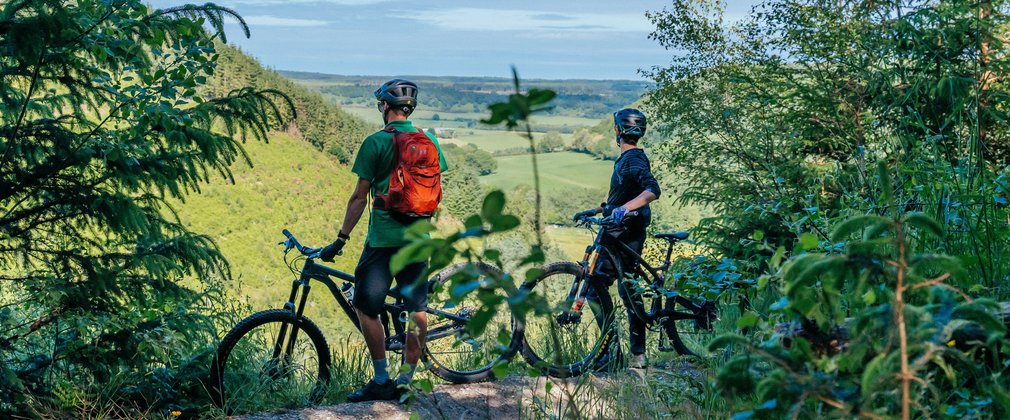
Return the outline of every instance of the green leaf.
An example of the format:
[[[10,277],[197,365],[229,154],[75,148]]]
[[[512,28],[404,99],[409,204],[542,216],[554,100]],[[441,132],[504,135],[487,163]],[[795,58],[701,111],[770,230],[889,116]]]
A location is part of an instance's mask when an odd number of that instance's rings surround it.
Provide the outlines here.
[[[892,353],[881,353],[872,359],[866,366],[865,370],[863,371],[861,384],[862,384],[861,390],[864,401],[871,401],[875,386],[882,379],[886,379],[888,372],[881,372],[882,365],[887,358]]]
[[[481,211],[481,215],[484,220],[491,222],[501,216],[505,205],[505,196],[503,192],[499,190],[494,190],[487,194],[484,199]]]
[[[503,360],[497,360],[492,368],[492,373],[495,378],[504,378],[508,375],[509,371],[509,366],[507,362]]]
[[[760,319],[756,313],[752,311],[748,311],[743,314],[737,321],[737,329],[743,329],[751,327],[756,326]]]
[[[994,314],[997,310],[1001,310],[1001,306],[988,299],[978,299],[971,303],[964,303],[956,307],[950,317],[957,319],[963,319],[975,322],[979,325],[989,334],[997,333],[1002,334],[1006,332],[1006,327],[1001,320],[997,319]]]
[[[799,275],[807,269],[807,267],[826,257],[821,254],[806,254],[789,260],[784,268],[783,279],[787,285],[793,283]]]
[[[753,231],[752,236],[754,240],[759,241],[763,240],[765,236],[765,232],[761,230],[757,230]]]
[[[867,304],[868,305],[873,305],[876,301],[876,294],[873,288],[869,288],[867,292],[863,294],[862,298],[863,302]]]
[[[464,225],[466,229],[475,228],[479,228],[483,227],[483,219],[478,215],[471,215],[465,220]]]
[[[529,254],[520,261],[519,265],[536,264],[543,263],[546,259],[545,255],[540,247],[536,245],[532,246]]]
[[[391,271],[395,273],[401,271],[403,268],[412,263],[425,261],[430,257],[437,247],[433,243],[434,241],[424,240],[410,243],[399,250],[392,258],[390,264]]]
[[[527,95],[530,106],[544,104],[555,98],[557,95],[554,91],[546,89],[530,89]]]
[[[482,335],[487,325],[494,316],[495,314],[495,307],[481,306],[468,321],[466,328],[467,332],[473,336],[478,337]]]
[[[890,176],[890,172],[887,167],[885,162],[882,160],[878,162],[877,173],[880,184],[881,196],[880,202],[885,205],[891,206],[892,209],[893,188]]]
[[[433,390],[434,386],[431,380],[426,378],[427,379],[421,379],[414,381],[415,385],[425,393],[429,393],[430,394]]]
[[[494,218],[491,222],[493,232],[502,232],[510,230],[515,228],[519,226],[521,222],[519,218],[513,215],[501,215],[501,216]]]
[[[802,250],[809,250],[813,249],[817,247],[819,243],[819,239],[816,234],[808,232],[802,234],[799,238],[800,246]]]
[[[944,237],[944,232],[942,226],[932,218],[921,212],[912,212],[905,216],[904,222],[909,225],[917,227],[926,231],[939,238]]]
[[[776,251],[771,258],[768,266],[774,270],[778,270],[780,268],[782,260],[785,254],[786,250],[784,246],[779,246]]]
[[[404,234],[405,239],[411,240],[420,239],[426,239],[428,234],[436,230],[436,228],[433,224],[426,220],[419,220],[410,225]]]
[[[888,219],[881,216],[873,215],[862,215],[849,218],[837,225],[831,235],[832,242],[841,242],[847,240],[853,234],[869,226],[882,223],[887,224],[891,223]]]

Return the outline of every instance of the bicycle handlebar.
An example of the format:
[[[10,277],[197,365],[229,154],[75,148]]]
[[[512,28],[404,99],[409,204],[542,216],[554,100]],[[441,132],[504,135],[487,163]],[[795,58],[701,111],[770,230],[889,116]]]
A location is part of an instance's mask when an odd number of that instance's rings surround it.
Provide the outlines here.
[[[586,226],[593,225],[598,225],[602,226],[608,224],[614,224],[613,220],[613,216],[599,217],[587,217],[580,218],[580,225]],[[630,217],[634,217],[639,215],[639,211],[631,211],[627,212],[621,222],[622,223]]]
[[[305,246],[299,243],[293,234],[287,229],[283,229],[282,232],[286,237],[288,239],[280,244],[285,245],[285,252],[293,248],[298,250],[301,254],[305,255],[309,255],[317,253],[318,249]]]

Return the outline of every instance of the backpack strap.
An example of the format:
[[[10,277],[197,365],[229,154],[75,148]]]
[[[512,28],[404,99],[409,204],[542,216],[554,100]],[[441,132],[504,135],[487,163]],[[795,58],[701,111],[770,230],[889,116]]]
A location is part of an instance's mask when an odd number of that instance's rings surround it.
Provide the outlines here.
[[[399,154],[398,145],[396,139],[397,136],[400,132],[394,127],[390,125],[386,125],[381,131],[389,133],[393,135],[392,143],[393,153],[393,163],[390,171],[395,171],[399,161]],[[387,194],[381,194],[373,196],[372,207],[382,209],[388,209],[389,203]]]

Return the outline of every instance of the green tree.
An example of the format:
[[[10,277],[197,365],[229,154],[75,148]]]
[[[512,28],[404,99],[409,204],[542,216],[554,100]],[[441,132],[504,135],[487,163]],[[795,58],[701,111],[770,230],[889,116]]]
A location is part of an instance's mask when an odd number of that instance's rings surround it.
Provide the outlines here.
[[[468,144],[464,146],[460,146],[453,144],[445,144],[442,152],[446,155],[446,159],[455,167],[464,167],[474,169],[479,176],[488,175],[494,172],[497,168],[497,160],[488,152],[479,148],[473,144]]]
[[[216,67],[215,39],[224,40],[223,18],[235,12],[212,4],[152,10],[139,1],[76,1],[36,0],[4,2],[0,7],[0,107],[0,205],[3,209],[0,262],[3,286],[0,303],[0,411],[23,410],[29,393],[45,402],[55,388],[79,389],[132,371],[120,397],[163,402],[199,385],[194,380],[181,387],[176,375],[193,367],[194,360],[170,360],[178,355],[193,354],[212,343],[217,331],[199,308],[214,296],[203,293],[229,271],[211,238],[187,230],[172,215],[165,199],[179,198],[213,175],[229,177],[229,164],[244,158],[240,138],[264,140],[267,130],[292,118],[295,108],[278,91],[241,89],[218,95],[201,96],[200,90]],[[178,282],[186,276],[204,283],[192,289]]]
[[[710,207],[718,214],[698,226],[699,238],[721,252],[748,260],[754,232],[760,230],[770,247],[761,250],[767,257],[779,244],[790,249],[797,234],[813,231],[826,241],[829,221],[844,216],[848,210],[880,212],[876,192],[868,185],[866,168],[883,159],[907,171],[897,191],[910,210],[924,210],[937,220],[960,223],[959,230],[968,234],[943,241],[950,254],[979,254],[978,273],[988,285],[1008,272],[1003,246],[990,240],[1001,230],[1003,211],[992,198],[976,195],[975,191],[993,191],[992,182],[1006,163],[1008,85],[1005,79],[991,77],[990,70],[1010,66],[1002,39],[1010,6],[1005,2],[948,1],[935,4],[923,1],[892,1],[840,4],[813,0],[767,2],[746,19],[730,24],[723,20],[720,1],[677,0],[671,8],[649,15],[657,28],[651,37],[670,50],[684,51],[670,66],[654,68],[650,73],[657,86],[648,96],[647,111],[673,140],[659,146],[657,165],[666,165],[688,184],[679,200]],[[971,205],[972,221],[964,217],[961,205]]]
[[[564,142],[559,132],[555,131],[550,131],[543,136],[536,144],[538,153],[547,153],[559,150],[564,148]]]

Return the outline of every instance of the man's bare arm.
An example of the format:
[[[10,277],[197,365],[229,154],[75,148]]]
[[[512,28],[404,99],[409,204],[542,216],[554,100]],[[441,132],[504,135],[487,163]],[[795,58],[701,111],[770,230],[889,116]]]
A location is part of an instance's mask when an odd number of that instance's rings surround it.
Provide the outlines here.
[[[651,190],[645,190],[635,198],[626,203],[624,206],[628,211],[636,210],[643,207],[658,198]]]
[[[349,198],[343,223],[340,233],[344,236],[349,236],[352,231],[360,219],[364,210],[367,205],[368,193],[371,186],[371,182],[367,180],[359,178],[354,191]]]

